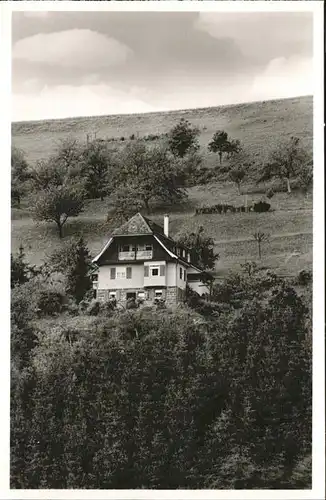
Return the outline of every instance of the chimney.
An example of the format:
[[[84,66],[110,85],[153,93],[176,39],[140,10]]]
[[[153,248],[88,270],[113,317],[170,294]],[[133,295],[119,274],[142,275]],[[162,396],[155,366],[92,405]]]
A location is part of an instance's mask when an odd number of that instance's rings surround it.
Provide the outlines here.
[[[164,235],[167,237],[169,237],[169,217],[170,216],[166,215],[164,217]]]

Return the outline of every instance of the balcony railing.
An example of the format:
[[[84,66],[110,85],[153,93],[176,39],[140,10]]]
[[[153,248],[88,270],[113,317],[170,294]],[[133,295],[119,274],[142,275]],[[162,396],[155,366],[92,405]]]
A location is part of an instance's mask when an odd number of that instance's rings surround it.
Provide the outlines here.
[[[123,261],[124,260],[143,260],[152,259],[153,255],[153,251],[151,250],[140,250],[136,252],[135,251],[123,252],[119,252],[118,255],[118,259]]]

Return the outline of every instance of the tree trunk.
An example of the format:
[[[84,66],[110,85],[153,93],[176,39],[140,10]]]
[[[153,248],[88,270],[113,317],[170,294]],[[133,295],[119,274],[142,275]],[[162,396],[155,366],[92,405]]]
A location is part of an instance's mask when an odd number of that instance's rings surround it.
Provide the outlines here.
[[[241,195],[241,187],[240,183],[237,183],[238,194]]]
[[[219,155],[220,164],[222,164],[222,152],[221,151],[218,153]]]
[[[56,221],[58,229],[59,236],[60,240],[63,236],[62,226],[61,222],[57,221]]]
[[[148,213],[150,208],[149,205],[149,201],[146,197],[146,199],[144,199],[144,200],[145,207],[147,211]]]
[[[291,193],[291,189],[290,180],[289,178],[286,178],[287,186],[287,192],[290,193]]]
[[[258,241],[258,245],[259,259],[261,259],[261,243],[262,242]]]

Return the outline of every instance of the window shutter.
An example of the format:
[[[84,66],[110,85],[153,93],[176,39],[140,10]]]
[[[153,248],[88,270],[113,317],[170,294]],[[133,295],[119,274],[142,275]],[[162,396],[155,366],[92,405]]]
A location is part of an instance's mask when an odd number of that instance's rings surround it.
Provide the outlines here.
[[[144,266],[144,275],[145,277],[149,277],[149,266]]]
[[[132,269],[131,267],[127,267],[126,270],[126,277],[127,279],[131,279],[132,275]]]
[[[165,265],[160,265],[160,276],[165,276]]]
[[[115,279],[116,277],[116,268],[111,268],[110,271],[110,279]]]

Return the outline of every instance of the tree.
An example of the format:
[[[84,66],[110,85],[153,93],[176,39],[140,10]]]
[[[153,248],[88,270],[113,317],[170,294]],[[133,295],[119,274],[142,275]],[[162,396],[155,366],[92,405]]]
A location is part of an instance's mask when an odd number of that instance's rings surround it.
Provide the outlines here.
[[[12,147],[11,154],[11,161],[12,177],[16,178],[23,182],[29,178],[29,168],[28,163],[26,160],[25,155],[23,151],[16,147]]]
[[[63,185],[65,180],[66,174],[65,169],[62,165],[58,165],[53,157],[48,160],[41,160],[37,162],[36,166],[37,167],[33,169],[31,174],[32,178],[33,187],[35,191],[39,191],[46,190],[52,187],[57,187]]]
[[[307,164],[302,166],[298,174],[298,177],[301,188],[306,195],[308,195],[310,189],[312,188],[313,184],[313,168],[312,164]]]
[[[83,166],[82,170],[85,177],[85,190],[90,198],[95,198],[99,197],[103,201],[105,196],[110,193],[112,186],[112,170],[114,170],[115,163],[106,145],[96,141],[94,141],[87,146],[83,152]]]
[[[82,150],[80,145],[77,140],[72,137],[69,137],[64,139],[59,140],[56,146],[54,155],[53,156],[57,165],[59,164],[63,166],[67,173],[72,168],[76,166],[81,161],[82,155]]]
[[[76,217],[83,210],[84,204],[84,193],[80,190],[68,185],[64,185],[60,186],[52,186],[36,195],[34,209],[34,216],[35,220],[55,222],[57,226],[59,237],[62,238],[63,234],[62,230],[64,225],[69,217]]]
[[[71,242],[66,246],[53,253],[49,260],[49,264],[53,271],[56,272],[63,273],[66,278],[66,293],[73,296],[78,304],[82,300],[87,292],[91,289],[92,283],[90,276],[91,256],[89,251],[82,237],[77,240]]]
[[[22,245],[20,245],[18,254],[15,256],[11,253],[11,288],[13,288],[17,285],[20,285],[27,282],[34,276],[38,274],[38,272],[35,268],[35,266],[30,266],[25,260],[25,256],[24,249]]]
[[[115,225],[120,225],[124,222],[131,218],[134,214],[140,211],[144,208],[144,203],[139,197],[132,185],[126,185],[118,188],[114,193],[112,197],[112,204],[114,208],[113,211],[110,211],[107,218],[107,221]]]
[[[242,148],[240,141],[236,139],[237,140],[231,140],[233,139],[229,140],[228,141],[225,146],[225,151],[223,151],[227,154],[227,158],[229,159],[232,158],[233,155],[240,152]]]
[[[178,157],[183,158],[190,148],[197,150],[199,148],[198,137],[200,133],[198,127],[193,127],[189,121],[182,118],[179,123],[174,126],[170,131],[168,135],[169,136],[168,141],[169,147],[172,152],[174,156]]]
[[[211,238],[204,235],[204,229],[201,225],[196,232],[186,234],[182,235],[178,238],[178,242],[190,249],[192,254],[193,260],[196,264],[205,269],[210,270],[214,269],[215,263],[219,258],[219,254],[214,254],[214,240]]]
[[[258,182],[269,180],[275,177],[286,180],[287,192],[291,194],[291,180],[295,177],[299,175],[301,170],[309,161],[309,156],[305,149],[302,148],[298,137],[291,136],[287,142],[280,143],[275,150],[271,153],[269,161],[263,166]]]
[[[135,200],[140,200],[144,208],[149,211],[149,204],[152,199],[159,199],[173,203],[185,198],[186,194],[180,183],[180,162],[175,160],[167,148],[159,145],[153,146],[147,146],[140,141],[132,141],[124,150],[120,160],[122,165],[119,173],[117,179],[119,198],[124,193],[128,198],[130,192],[133,191]]]
[[[240,140],[232,140],[228,138],[228,133],[224,131],[218,130],[213,136],[212,140],[208,145],[208,150],[214,153],[218,153],[221,166],[222,162],[223,153],[227,154],[228,158],[232,157],[233,154],[240,152],[241,148]]]
[[[270,237],[270,234],[259,231],[256,231],[253,235],[254,240],[257,242],[258,248],[258,253],[260,260],[261,258],[261,244],[264,242],[268,242]]]
[[[27,181],[30,179],[30,174],[29,167],[24,154],[21,150],[15,147],[12,147],[11,158],[11,199],[13,203],[20,207],[21,198],[25,194],[26,188],[25,186]]]
[[[239,167],[235,167],[230,170],[229,175],[230,179],[236,184],[238,191],[239,195],[241,195],[241,185],[243,181],[246,176],[246,172],[243,168]]]

